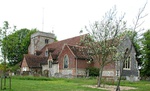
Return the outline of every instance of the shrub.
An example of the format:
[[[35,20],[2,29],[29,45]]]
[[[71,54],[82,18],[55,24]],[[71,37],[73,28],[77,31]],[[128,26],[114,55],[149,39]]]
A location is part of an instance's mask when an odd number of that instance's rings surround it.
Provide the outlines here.
[[[89,70],[89,76],[98,76],[99,74],[99,69],[94,67],[90,67],[85,70]]]
[[[52,78],[45,77],[41,77],[27,76],[15,76],[11,77],[14,79],[27,80],[34,80],[47,81],[52,81],[61,80],[61,78],[57,78],[51,77]]]

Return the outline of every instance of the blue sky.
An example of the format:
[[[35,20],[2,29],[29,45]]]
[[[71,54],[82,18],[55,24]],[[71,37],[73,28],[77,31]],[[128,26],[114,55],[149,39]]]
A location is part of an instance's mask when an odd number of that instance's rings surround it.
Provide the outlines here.
[[[132,25],[132,22],[136,15],[137,15],[139,8],[143,7],[143,6],[146,2],[147,1],[148,2],[144,13],[142,14],[146,14],[150,13],[150,0],[0,0],[0,26],[2,26],[3,21],[7,21],[9,22],[11,26],[16,25],[17,29],[26,28],[33,29],[31,28],[36,28],[40,30],[45,32],[50,32],[54,31],[59,41],[60,40],[68,38],[79,35],[79,31],[84,28],[85,24],[87,26],[91,23],[98,20],[101,20],[102,16],[110,9],[115,5],[116,5],[119,14],[124,13],[126,13],[125,18],[125,20],[127,20],[129,25]],[[141,28],[150,29],[150,15],[149,15],[142,20],[146,22],[141,26]],[[43,31],[42,29],[43,23],[43,19],[44,21],[44,26]]]

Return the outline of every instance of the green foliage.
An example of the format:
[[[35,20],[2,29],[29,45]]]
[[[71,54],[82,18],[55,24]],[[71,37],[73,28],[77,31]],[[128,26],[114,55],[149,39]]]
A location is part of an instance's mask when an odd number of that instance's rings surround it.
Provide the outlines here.
[[[0,69],[1,71],[4,70],[4,65],[0,64]]]
[[[57,41],[57,36],[55,36],[54,41],[57,42],[58,40]]]
[[[5,70],[6,71],[10,70],[9,69],[9,64],[4,62],[1,62],[0,65],[0,70],[3,71]]]
[[[89,70],[89,76],[99,76],[99,69],[94,67],[90,67],[85,70]]]
[[[27,76],[13,76],[13,79],[26,80],[31,80],[44,81],[50,81],[63,80],[63,78],[51,78],[45,77],[41,77]]]
[[[150,74],[150,30],[148,30],[148,31],[144,33],[143,39],[142,44],[143,42],[143,64],[142,67],[143,65],[142,72],[143,77],[144,76],[148,76],[149,78]]]
[[[25,28],[23,29],[18,30],[11,34],[8,34],[10,35],[4,37],[2,41],[2,54],[6,54],[6,56],[8,60],[10,65],[14,65],[20,62],[20,60],[21,62],[23,58],[23,54],[27,54],[28,50],[28,47],[30,43],[30,38],[31,34],[32,34],[38,30],[36,29],[34,29],[30,30]]]
[[[16,72],[19,68],[20,70],[20,68],[19,64],[15,64],[17,65],[11,66],[9,64],[8,70],[12,72]]]
[[[140,57],[142,54],[141,47],[139,43],[135,42],[134,41],[133,45],[135,49],[136,53],[136,60],[138,61],[138,65],[141,66],[142,64],[142,58]]]

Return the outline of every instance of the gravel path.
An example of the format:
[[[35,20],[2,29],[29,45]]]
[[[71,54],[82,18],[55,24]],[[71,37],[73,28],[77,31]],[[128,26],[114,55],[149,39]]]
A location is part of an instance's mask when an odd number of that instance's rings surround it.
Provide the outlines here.
[[[115,91],[116,90],[116,86],[110,85],[102,85],[102,87],[97,87],[97,85],[84,85],[84,87],[96,88],[101,89],[107,90],[110,91]],[[127,90],[136,89],[138,88],[124,86],[120,86],[121,91],[123,90]]]

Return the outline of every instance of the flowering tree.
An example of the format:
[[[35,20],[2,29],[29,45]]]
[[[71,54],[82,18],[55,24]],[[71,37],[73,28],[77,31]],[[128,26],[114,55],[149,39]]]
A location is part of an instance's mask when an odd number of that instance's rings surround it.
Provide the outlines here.
[[[120,18],[115,17],[117,16],[117,12],[115,8],[114,8],[107,12],[100,22],[96,21],[94,24],[90,25],[90,28],[85,28],[88,32],[89,34],[84,37],[82,42],[86,45],[89,51],[89,56],[90,54],[93,58],[93,60],[98,62],[99,66],[99,74],[98,83],[98,87],[100,87],[101,83],[102,75],[104,66],[114,61],[114,57],[116,52],[116,46],[119,42],[121,36],[118,36],[118,35],[126,30],[126,23],[124,20],[123,22],[124,16],[123,14]]]

